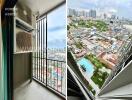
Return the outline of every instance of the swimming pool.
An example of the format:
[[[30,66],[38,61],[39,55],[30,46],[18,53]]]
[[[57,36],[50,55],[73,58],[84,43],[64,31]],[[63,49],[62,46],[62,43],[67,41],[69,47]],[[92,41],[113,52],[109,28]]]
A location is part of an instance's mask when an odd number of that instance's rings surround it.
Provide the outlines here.
[[[90,62],[90,61],[84,58],[80,59],[77,63],[81,66],[82,64],[86,69],[87,74],[91,76],[92,76],[94,71],[94,67]]]

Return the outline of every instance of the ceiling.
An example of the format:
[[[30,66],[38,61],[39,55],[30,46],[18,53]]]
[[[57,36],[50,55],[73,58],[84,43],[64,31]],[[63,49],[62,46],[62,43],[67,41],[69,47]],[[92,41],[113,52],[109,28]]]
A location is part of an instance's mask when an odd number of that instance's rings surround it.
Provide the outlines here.
[[[37,13],[39,11],[40,16],[42,14],[43,14],[52,9],[61,3],[65,1],[66,0],[19,0],[20,2],[28,6],[32,11]]]

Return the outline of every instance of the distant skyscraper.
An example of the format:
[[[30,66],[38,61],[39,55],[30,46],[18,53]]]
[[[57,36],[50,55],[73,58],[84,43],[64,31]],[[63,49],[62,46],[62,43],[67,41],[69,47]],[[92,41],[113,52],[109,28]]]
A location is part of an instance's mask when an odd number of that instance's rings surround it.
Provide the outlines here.
[[[68,15],[72,15],[73,13],[72,9],[69,8],[68,11]]]
[[[96,18],[96,10],[90,10],[89,13],[89,17]]]
[[[89,12],[86,12],[87,17],[89,17]]]
[[[112,15],[111,18],[112,19],[116,19],[116,15]]]
[[[82,16],[82,12],[80,11],[78,11],[78,16]]]
[[[73,16],[77,16],[77,11],[74,9],[69,8],[69,15]]]
[[[107,14],[104,13],[104,19],[108,18],[107,17]]]

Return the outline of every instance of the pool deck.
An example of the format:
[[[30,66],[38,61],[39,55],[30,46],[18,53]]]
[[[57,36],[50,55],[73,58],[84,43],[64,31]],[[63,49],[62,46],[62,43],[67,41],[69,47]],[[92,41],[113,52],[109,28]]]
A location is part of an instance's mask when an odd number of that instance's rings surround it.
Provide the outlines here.
[[[82,71],[80,67],[79,68],[82,73],[82,74],[86,79],[96,92],[97,95],[100,90],[98,86],[92,81],[88,74]]]
[[[80,66],[80,64],[78,64],[79,66],[79,68],[82,74],[93,88],[96,92],[97,95],[100,90],[98,86],[91,80],[91,76],[86,72],[83,72]],[[80,60],[83,59],[82,57]],[[93,63],[89,62],[90,63],[92,64]],[[78,59],[78,61],[79,61],[79,60]],[[94,68],[94,65],[93,66]]]
[[[94,65],[87,59],[83,57],[82,59],[81,57],[80,61],[79,59],[77,63],[80,65],[84,65],[86,69],[87,74],[90,76],[92,76],[94,71]]]

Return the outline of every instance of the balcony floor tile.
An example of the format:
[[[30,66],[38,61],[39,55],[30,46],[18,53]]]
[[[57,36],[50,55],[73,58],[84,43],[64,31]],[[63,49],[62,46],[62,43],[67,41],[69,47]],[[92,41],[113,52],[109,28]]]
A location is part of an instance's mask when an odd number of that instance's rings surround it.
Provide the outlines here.
[[[53,93],[48,90],[47,89],[36,82],[34,81],[30,82],[32,83],[27,82],[29,83],[23,83],[25,84],[19,87],[20,88],[15,89],[14,94],[14,100],[62,100],[62,99]]]

